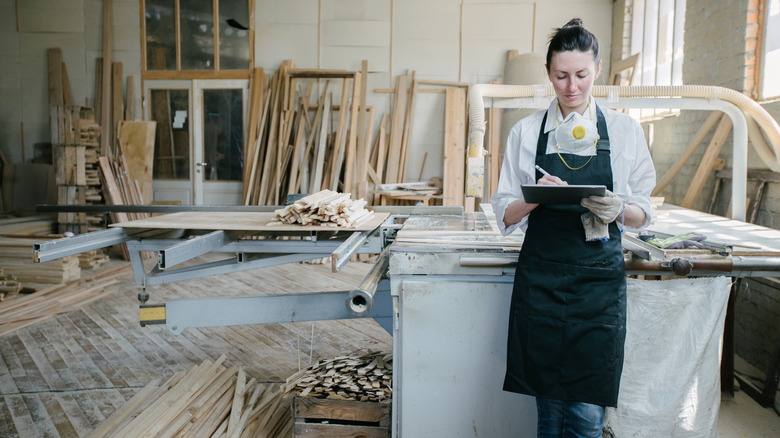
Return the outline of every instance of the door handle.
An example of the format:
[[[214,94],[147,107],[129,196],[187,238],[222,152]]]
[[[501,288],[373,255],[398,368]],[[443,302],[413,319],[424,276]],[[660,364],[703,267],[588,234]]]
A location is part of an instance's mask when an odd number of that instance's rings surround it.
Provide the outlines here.
[[[207,166],[207,163],[205,162],[198,162],[197,161],[196,166],[200,166],[203,167]]]

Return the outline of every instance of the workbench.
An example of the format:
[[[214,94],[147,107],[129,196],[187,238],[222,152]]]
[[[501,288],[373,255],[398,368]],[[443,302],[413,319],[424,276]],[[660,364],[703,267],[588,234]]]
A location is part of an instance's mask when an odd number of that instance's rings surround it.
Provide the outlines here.
[[[209,225],[205,213],[152,218],[146,221],[126,224],[101,232],[36,244],[35,259],[44,261],[85,250],[126,242],[130,251],[136,282],[143,291],[156,284],[330,256],[335,272],[356,253],[380,254],[379,260],[362,284],[349,291],[333,292],[290,291],[289,295],[178,300],[148,306],[154,311],[143,323],[164,323],[174,334],[190,327],[372,317],[394,335],[393,436],[534,436],[536,417],[534,398],[503,391],[508,315],[515,266],[523,238],[522,231],[501,237],[488,204],[483,206],[484,212],[470,213],[444,208],[373,207],[382,213],[369,227],[351,230],[314,230],[268,225],[266,212],[262,220],[251,219],[256,213],[212,214],[219,225]],[[780,231],[667,205],[658,207],[650,230],[673,235],[693,230],[708,236],[710,251],[650,249],[623,237],[628,275],[753,276],[780,276]],[[184,267],[177,266],[207,252],[228,253],[225,261]],[[140,252],[155,251],[159,257],[156,266],[146,273]]]

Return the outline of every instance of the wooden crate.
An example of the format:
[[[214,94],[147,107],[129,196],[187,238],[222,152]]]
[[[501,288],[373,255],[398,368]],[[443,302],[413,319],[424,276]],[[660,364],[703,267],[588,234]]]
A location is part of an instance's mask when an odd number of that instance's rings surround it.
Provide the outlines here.
[[[297,396],[293,398],[294,438],[327,438],[331,437],[348,438],[386,438],[390,436],[391,430],[391,402],[365,402],[346,400],[338,400],[302,397]]]

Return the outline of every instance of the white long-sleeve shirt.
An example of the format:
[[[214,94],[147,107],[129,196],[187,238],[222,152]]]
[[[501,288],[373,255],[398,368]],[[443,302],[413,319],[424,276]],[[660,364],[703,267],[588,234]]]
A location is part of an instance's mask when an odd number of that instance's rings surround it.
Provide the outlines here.
[[[536,184],[535,158],[541,123],[546,112],[547,118],[544,130],[548,135],[547,154],[557,153],[556,146],[555,125],[564,122],[557,109],[557,99],[553,99],[548,109],[539,111],[519,121],[509,133],[497,189],[491,197],[491,202],[499,228],[503,235],[507,235],[519,228],[525,232],[527,225],[528,215],[519,222],[506,227],[503,220],[506,207],[515,200],[522,199],[521,184]],[[646,218],[642,228],[650,224],[652,211],[650,201],[650,194],[656,183],[656,172],[641,127],[637,121],[628,115],[606,108],[600,107],[605,117],[610,141],[610,153],[613,177],[613,190],[625,203],[637,205],[645,212]],[[579,155],[592,155],[596,152],[590,148]],[[596,104],[591,97],[591,106]],[[593,111],[593,118],[597,117]]]

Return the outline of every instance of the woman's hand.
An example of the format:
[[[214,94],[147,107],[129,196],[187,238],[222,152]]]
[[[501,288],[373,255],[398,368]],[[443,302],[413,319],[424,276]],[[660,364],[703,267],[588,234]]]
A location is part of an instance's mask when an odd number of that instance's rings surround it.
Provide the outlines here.
[[[518,199],[508,205],[504,213],[504,223],[507,227],[520,221],[539,205],[534,203],[526,203],[523,199]],[[537,184],[544,185],[568,185],[568,183],[553,175],[543,175],[537,182]]]
[[[550,175],[543,175],[537,182],[537,184],[544,185],[568,185],[568,183],[562,180],[556,176]]]

